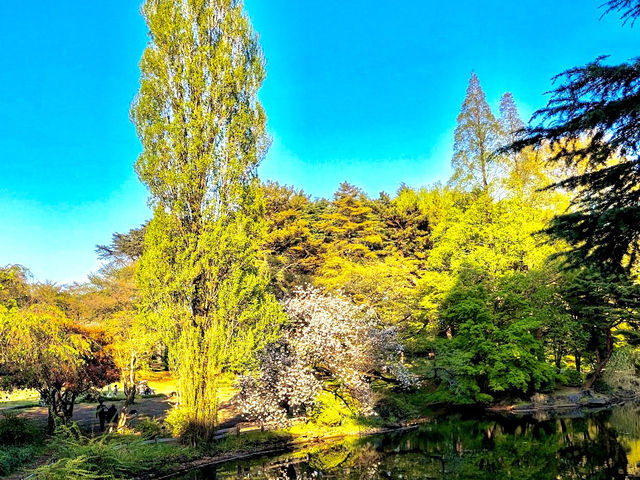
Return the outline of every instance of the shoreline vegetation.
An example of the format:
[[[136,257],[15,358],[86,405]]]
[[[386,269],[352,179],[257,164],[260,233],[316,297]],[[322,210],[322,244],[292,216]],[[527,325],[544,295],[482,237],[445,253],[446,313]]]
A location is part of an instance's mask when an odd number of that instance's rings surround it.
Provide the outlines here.
[[[230,462],[295,452],[312,447],[327,447],[349,438],[364,437],[409,430],[439,418],[449,417],[454,412],[450,407],[433,405],[428,416],[387,421],[376,419],[363,419],[361,424],[344,427],[315,427],[311,429],[304,425],[297,425],[288,429],[262,431],[256,426],[241,430],[232,425],[211,444],[196,447],[180,444],[179,439],[163,435],[157,430],[150,434],[148,427],[132,430],[124,435],[115,433],[89,437],[76,426],[59,428],[52,439],[29,451],[36,456],[36,468],[27,466],[23,474],[15,473],[6,478],[60,479],[65,478],[127,479],[154,480],[173,478],[204,467]],[[570,394],[565,391],[547,395],[535,394],[529,403],[507,403],[485,406],[469,405],[455,410],[468,416],[481,418],[492,414],[502,416],[532,416],[536,418],[562,417],[568,414],[572,417],[587,415],[638,401],[640,394],[629,391],[605,394],[575,388]],[[34,463],[33,455],[26,464]]]
[[[37,452],[49,452],[37,459],[37,469],[28,468],[24,474],[14,474],[7,477],[11,479],[24,478],[46,479],[69,478],[133,478],[141,480],[162,480],[176,477],[206,467],[236,461],[295,452],[314,447],[326,448],[350,438],[373,436],[388,433],[401,432],[417,428],[438,418],[445,418],[452,414],[451,409],[440,407],[427,417],[409,419],[347,429],[339,427],[319,429],[310,434],[300,430],[255,430],[238,432],[235,428],[231,428],[210,445],[197,448],[179,444],[177,439],[170,437],[155,437],[144,441],[145,435],[119,435],[107,434],[103,437],[87,437],[76,427],[64,428],[58,431],[50,443],[39,448]],[[475,414],[479,419],[487,414],[544,417],[551,415],[561,418],[569,413],[574,417],[587,415],[638,401],[640,395],[629,392],[614,394],[599,394],[584,389],[572,394],[536,395],[532,403],[507,404],[488,406]],[[475,407],[467,405],[466,411],[469,415]],[[130,454],[135,460],[128,459]]]
[[[454,133],[451,179],[416,189],[402,183],[396,192],[372,196],[345,180],[331,198],[314,198],[298,188],[260,179],[257,171],[270,146],[266,114],[258,95],[266,74],[266,60],[242,0],[144,0],[141,10],[150,38],[140,62],[140,86],[129,111],[143,149],[133,167],[149,194],[150,220],[124,233],[114,233],[111,243],[95,247],[103,266],[84,283],[62,286],[34,281],[25,265],[0,267],[0,393],[11,402],[0,417],[0,472],[6,476],[39,458],[27,477],[36,480],[114,480],[134,478],[212,457],[298,441],[378,432],[443,415],[448,409],[546,415],[558,410],[606,408],[636,398],[640,389],[640,143],[640,58],[612,66],[604,57],[558,75],[548,103],[526,125],[510,92],[501,95],[499,113],[494,113],[475,73],[471,74]],[[640,17],[638,0],[609,0],[607,13],[616,12],[632,22]],[[243,422],[260,431],[240,433]],[[225,427],[233,434],[217,438]]]

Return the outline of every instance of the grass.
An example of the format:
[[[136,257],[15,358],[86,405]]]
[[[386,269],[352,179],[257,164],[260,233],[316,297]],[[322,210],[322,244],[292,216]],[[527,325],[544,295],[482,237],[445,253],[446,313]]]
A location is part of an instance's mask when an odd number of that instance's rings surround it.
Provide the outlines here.
[[[204,447],[203,453],[210,455],[251,451],[255,451],[264,446],[271,445],[285,444],[293,440],[293,436],[288,432],[284,430],[278,431],[255,431],[242,434],[238,436],[234,435],[229,435],[209,445]]]
[[[0,391],[0,412],[5,411],[35,407],[40,406],[39,399],[40,401],[40,396],[36,390],[15,390],[10,392]]]

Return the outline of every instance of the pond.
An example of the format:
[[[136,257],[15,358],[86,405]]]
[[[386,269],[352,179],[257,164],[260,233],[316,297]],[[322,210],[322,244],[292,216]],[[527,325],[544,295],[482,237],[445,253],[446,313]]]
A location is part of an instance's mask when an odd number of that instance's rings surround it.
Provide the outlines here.
[[[533,480],[556,479],[640,479],[640,405],[628,405],[611,410],[584,415],[578,412],[552,418],[516,417],[495,417],[471,418],[460,415],[441,418],[413,430],[348,440],[328,446],[318,447],[290,454],[222,464],[201,469],[181,478],[185,480],[224,479],[299,479],[364,479],[368,480],[387,479],[529,479]]]

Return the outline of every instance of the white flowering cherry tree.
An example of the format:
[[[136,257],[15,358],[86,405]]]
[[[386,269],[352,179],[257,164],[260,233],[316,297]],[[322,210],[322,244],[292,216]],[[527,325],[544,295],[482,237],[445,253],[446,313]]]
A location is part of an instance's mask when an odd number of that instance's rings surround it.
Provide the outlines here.
[[[342,400],[355,414],[373,414],[374,398],[370,385],[371,379],[382,378],[408,388],[414,381],[400,362],[402,347],[393,328],[383,328],[376,319],[375,312],[369,308],[357,305],[345,298],[310,287],[297,289],[293,295],[284,301],[284,307],[291,321],[278,341],[267,346],[258,356],[259,368],[255,374],[241,377],[239,381],[239,403],[246,417],[267,424],[282,426],[303,415],[315,406],[318,395],[324,390],[329,391]]]

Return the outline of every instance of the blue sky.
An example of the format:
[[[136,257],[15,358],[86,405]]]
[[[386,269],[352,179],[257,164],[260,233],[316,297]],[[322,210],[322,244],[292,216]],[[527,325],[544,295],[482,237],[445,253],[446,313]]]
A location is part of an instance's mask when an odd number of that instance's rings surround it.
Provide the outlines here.
[[[246,0],[246,7],[260,36],[268,64],[268,77],[260,95],[269,116],[273,147],[261,167],[261,176],[301,187],[314,196],[330,196],[340,182],[347,179],[374,196],[381,190],[393,192],[402,181],[417,187],[448,178],[454,125],[470,73],[475,69],[491,104],[496,107],[502,92],[512,91],[525,118],[546,102],[543,93],[551,87],[550,78],[564,69],[589,61],[601,54],[611,54],[614,62],[640,55],[640,28],[622,27],[615,15],[600,20],[602,0],[567,1],[549,0],[436,2],[432,1],[325,0],[319,3],[296,0]],[[94,250],[95,244],[108,242],[113,231],[125,231],[147,219],[146,191],[138,181],[132,167],[140,148],[127,112],[138,85],[138,61],[146,43],[146,28],[138,12],[139,1],[36,0],[27,7],[19,2],[1,2],[0,8],[0,265],[19,263],[31,269],[36,279],[63,283],[82,280],[99,266]]]

